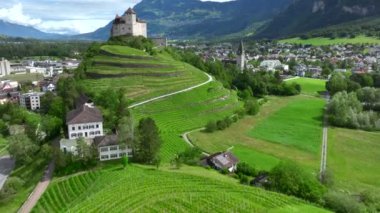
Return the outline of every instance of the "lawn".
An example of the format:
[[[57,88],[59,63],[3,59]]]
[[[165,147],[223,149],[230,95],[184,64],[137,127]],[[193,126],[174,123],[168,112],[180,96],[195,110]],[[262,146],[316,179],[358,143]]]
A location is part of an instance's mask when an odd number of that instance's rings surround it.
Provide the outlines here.
[[[380,44],[380,39],[373,37],[362,36],[358,36],[355,38],[338,38],[334,39],[318,37],[319,38],[312,38],[304,40],[299,38],[293,38],[281,40],[278,42],[282,43],[286,43],[299,44],[308,45],[307,44],[315,46],[331,45],[342,44],[364,44],[368,43],[373,44]]]
[[[2,78],[0,78],[2,80],[11,80],[20,82],[35,81],[39,81],[44,79],[42,78],[44,78],[42,74],[34,73],[28,73],[26,74],[14,74],[6,76]]]
[[[303,96],[295,96],[293,97],[269,97],[269,101],[262,106],[258,115],[254,116],[247,116],[225,130],[212,133],[196,132],[189,135],[192,142],[207,152],[217,152],[233,147],[232,151],[248,163],[260,169],[269,169],[276,165],[279,160],[289,160],[294,161],[310,171],[314,172],[319,168],[320,158],[319,152],[320,148],[322,130],[320,117],[322,114],[323,100],[318,98]],[[298,136],[299,133],[302,137]]]
[[[357,130],[334,128],[329,128],[328,139],[328,148],[327,167],[332,170],[335,180],[336,186],[347,190],[355,194],[363,191],[367,189],[371,190],[375,190],[378,195],[380,191],[380,132],[369,132]]]
[[[323,109],[325,104],[324,100],[316,98],[301,98],[291,102],[284,107],[250,130],[248,134],[252,137],[274,143],[279,143],[288,146],[292,146],[298,149],[317,154],[320,150],[320,145],[322,138],[322,123]]]
[[[234,111],[242,106],[234,92],[224,89],[220,83],[216,82],[211,83],[187,92],[179,94],[154,102],[133,109],[132,112],[136,122],[140,119],[146,117],[152,117],[155,121],[160,129],[163,145],[161,152],[162,159],[167,162],[171,160],[177,153],[185,150],[188,146],[180,136],[185,132],[205,126],[210,119],[221,119],[234,113]]]
[[[296,83],[300,84],[302,89],[301,93],[303,94],[312,95],[319,95],[319,92],[327,91],[326,90],[325,86],[326,82],[325,80],[309,78],[297,78],[297,79],[286,81],[289,83]]]
[[[118,55],[112,56],[102,53],[96,56],[92,59],[94,63],[87,68],[87,78],[80,82],[88,93],[96,94],[109,88],[117,89],[122,88],[126,89],[126,95],[134,102],[145,100],[157,96],[180,90],[206,81],[208,78],[203,72],[188,64],[173,59],[169,54],[162,52],[155,56],[149,56],[143,51],[124,46],[110,45],[100,47],[104,50]],[[133,58],[127,58],[131,56]]]
[[[184,167],[179,170],[175,170],[168,168],[157,169],[131,165],[124,170],[119,166],[74,176],[53,181],[32,212],[103,212],[107,211],[130,212],[264,212],[268,211],[279,212],[283,209],[287,211],[292,210],[302,212],[328,212],[308,204],[298,199],[252,187],[241,185],[234,179],[223,176],[214,171],[196,167]]]

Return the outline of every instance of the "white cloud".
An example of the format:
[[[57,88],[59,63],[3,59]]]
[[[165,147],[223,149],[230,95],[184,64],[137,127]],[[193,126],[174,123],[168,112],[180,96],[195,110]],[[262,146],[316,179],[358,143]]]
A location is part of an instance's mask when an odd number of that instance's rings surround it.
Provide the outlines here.
[[[41,19],[33,18],[28,15],[24,14],[23,9],[23,5],[20,3],[18,3],[9,8],[0,8],[0,19],[11,23],[29,26],[34,26],[41,23],[42,21]]]

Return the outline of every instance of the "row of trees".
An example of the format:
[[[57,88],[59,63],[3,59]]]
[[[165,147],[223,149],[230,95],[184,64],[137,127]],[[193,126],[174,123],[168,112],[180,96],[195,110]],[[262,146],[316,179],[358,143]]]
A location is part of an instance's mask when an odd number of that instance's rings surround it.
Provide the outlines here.
[[[334,73],[329,80],[326,85],[326,89],[330,92],[331,96],[338,92],[342,91],[353,92],[363,87],[373,87],[380,88],[380,73],[364,74],[351,74],[353,75],[338,73]]]

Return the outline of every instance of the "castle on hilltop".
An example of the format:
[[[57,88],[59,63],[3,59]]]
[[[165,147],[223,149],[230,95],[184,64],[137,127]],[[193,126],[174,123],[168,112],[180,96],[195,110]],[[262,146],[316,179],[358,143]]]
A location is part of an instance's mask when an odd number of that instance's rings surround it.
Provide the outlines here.
[[[129,8],[122,16],[116,15],[116,17],[113,22],[111,33],[111,37],[126,35],[147,37],[147,23],[137,18],[136,12],[131,8]]]

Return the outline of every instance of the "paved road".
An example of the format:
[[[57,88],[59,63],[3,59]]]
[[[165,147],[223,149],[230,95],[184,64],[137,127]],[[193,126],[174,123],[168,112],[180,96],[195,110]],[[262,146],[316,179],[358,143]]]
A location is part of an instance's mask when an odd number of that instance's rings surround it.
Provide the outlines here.
[[[190,134],[194,132],[196,132],[206,129],[204,128],[201,128],[197,129],[183,133],[182,136],[182,137],[185,141],[188,145],[189,144],[190,147],[195,147],[195,145],[193,144],[188,136]],[[206,152],[202,152],[203,155],[207,156],[211,155],[210,154]]]
[[[15,161],[9,156],[4,156],[0,158],[0,190],[1,190],[9,175],[13,169],[15,165]]]
[[[208,80],[202,83],[185,89],[178,91],[163,95],[140,102],[132,105],[127,108],[131,109],[134,108],[138,106],[146,104],[157,100],[161,99],[178,94],[190,91],[197,88],[207,84],[213,81],[213,77],[210,75],[206,73],[203,73],[208,76]]]
[[[52,178],[54,169],[54,161],[52,161],[48,166],[48,167],[45,171],[44,175],[42,179],[35,188],[33,192],[30,195],[27,200],[22,206],[19,210],[18,213],[29,213],[37,203],[40,198],[47,188]]]
[[[326,113],[325,111],[323,123],[323,127],[322,146],[321,158],[320,171],[320,179],[322,179],[322,175],[325,173],[327,165],[327,159],[328,141],[328,118]],[[329,94],[326,94],[325,97],[328,105],[330,98]]]

